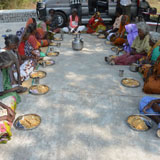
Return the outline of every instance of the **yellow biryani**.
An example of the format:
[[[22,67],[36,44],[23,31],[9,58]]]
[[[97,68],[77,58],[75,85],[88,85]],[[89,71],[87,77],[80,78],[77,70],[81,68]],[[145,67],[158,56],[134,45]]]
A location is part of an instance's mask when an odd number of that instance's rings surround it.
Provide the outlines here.
[[[103,38],[101,39],[105,38],[105,35],[101,34],[103,35],[99,35],[98,38]]]
[[[136,80],[128,78],[124,79],[123,78],[122,83],[126,86],[133,87],[134,86],[138,86],[139,84],[140,83]]]
[[[132,115],[134,116],[130,116],[127,121],[131,126],[137,130],[141,131],[140,130],[142,131],[147,130],[148,130],[148,126],[146,124],[141,118],[142,117],[138,116]]]
[[[53,61],[46,61],[46,63],[45,61],[46,65],[52,65],[53,63]]]
[[[40,121],[40,117],[35,115],[28,115],[24,116],[19,122],[27,129],[30,129],[35,127],[39,125],[41,120]]]
[[[37,77],[41,78],[45,77],[46,74],[44,73],[46,72],[39,71],[31,73],[31,78],[36,78]]]
[[[54,38],[54,40],[58,41],[62,39],[59,38]]]
[[[32,86],[31,89],[32,91],[36,91],[41,94],[43,94],[47,92],[48,92],[49,88],[47,86],[43,85],[35,85],[37,86]]]
[[[49,44],[52,46],[56,46],[58,44],[53,42]]]
[[[50,52],[46,55],[51,56],[55,56],[59,54],[56,52]]]

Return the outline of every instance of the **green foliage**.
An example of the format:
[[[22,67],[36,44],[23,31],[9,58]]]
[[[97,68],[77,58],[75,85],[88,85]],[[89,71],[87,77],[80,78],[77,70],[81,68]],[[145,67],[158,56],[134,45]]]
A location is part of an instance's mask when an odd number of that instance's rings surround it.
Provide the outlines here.
[[[28,8],[32,8],[34,4],[37,4],[35,3],[39,0],[0,0],[0,9],[13,9]]]

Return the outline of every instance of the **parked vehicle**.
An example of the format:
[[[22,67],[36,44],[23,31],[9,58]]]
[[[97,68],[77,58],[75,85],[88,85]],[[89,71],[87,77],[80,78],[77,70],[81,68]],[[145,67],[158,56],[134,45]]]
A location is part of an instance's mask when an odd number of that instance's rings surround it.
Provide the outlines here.
[[[107,22],[112,21],[112,20],[115,16],[116,8],[117,4],[117,0],[82,0],[82,23],[85,24],[87,23],[93,13],[92,11],[99,11],[101,14],[101,16],[105,22]],[[54,9],[55,10],[58,17],[59,23],[59,25],[57,26],[61,27],[65,26],[66,23],[69,15],[70,15],[71,11],[70,7],[69,0],[42,0],[41,2],[37,2],[37,7],[36,9],[38,18],[42,20],[47,14],[48,16],[48,12],[50,9]],[[140,3],[140,0],[132,0],[132,4],[131,11],[132,16],[137,16],[139,3]]]

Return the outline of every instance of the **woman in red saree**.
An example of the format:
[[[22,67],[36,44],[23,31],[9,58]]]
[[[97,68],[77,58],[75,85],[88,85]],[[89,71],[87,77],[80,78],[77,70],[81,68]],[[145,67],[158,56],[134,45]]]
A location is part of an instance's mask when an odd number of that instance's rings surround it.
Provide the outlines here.
[[[37,28],[37,23],[35,19],[33,18],[29,18],[26,24],[26,28],[31,24],[35,24],[36,28],[35,36],[37,40],[38,40],[42,47],[48,46],[49,44],[48,40],[46,38],[46,32],[41,28]]]
[[[89,21],[87,27],[88,28],[87,33],[92,33],[99,32],[101,29],[101,31],[105,31],[106,29],[106,27],[101,17],[100,18],[100,13],[98,12],[96,12],[95,15],[93,15],[91,19]]]

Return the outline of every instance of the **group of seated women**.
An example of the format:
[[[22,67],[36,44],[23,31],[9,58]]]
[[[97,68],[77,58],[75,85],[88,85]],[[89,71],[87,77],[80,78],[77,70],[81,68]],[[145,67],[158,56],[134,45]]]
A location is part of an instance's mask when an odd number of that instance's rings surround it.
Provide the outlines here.
[[[145,22],[131,23],[127,15],[121,15],[121,10],[118,9],[117,12],[117,18],[116,18],[112,28],[104,32],[105,37],[106,35],[106,41],[113,46],[111,49],[116,52],[115,55],[111,55],[104,58],[106,62],[110,65],[131,65],[136,62],[139,67],[139,71],[143,78],[144,82],[143,91],[148,94],[160,94],[160,33],[156,32],[151,32],[149,26]],[[158,124],[157,136],[160,137],[160,99],[152,97],[146,96],[141,99],[140,103],[139,110],[141,114],[152,114],[151,118]]]
[[[17,31],[16,35],[11,35],[5,36],[5,47],[0,50],[0,143],[6,143],[11,137],[11,128],[13,121],[15,117],[15,112],[16,106],[21,100],[19,94],[27,91],[27,88],[22,86],[23,82],[29,79],[30,75],[34,70],[37,67],[38,61],[42,59],[46,54],[41,51],[41,47],[50,45],[51,40],[54,38],[53,34],[50,34],[50,32],[59,32],[61,29],[53,27],[52,20],[53,19],[46,17],[45,21],[38,24],[34,18],[30,18],[26,24],[26,26]]]

